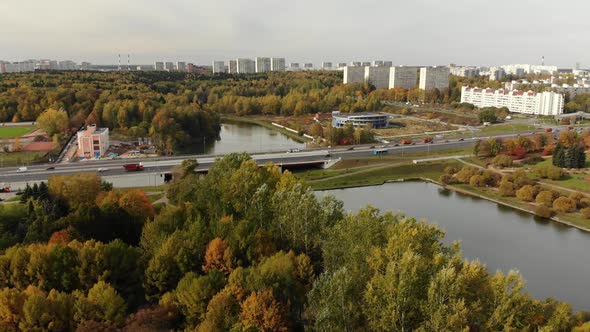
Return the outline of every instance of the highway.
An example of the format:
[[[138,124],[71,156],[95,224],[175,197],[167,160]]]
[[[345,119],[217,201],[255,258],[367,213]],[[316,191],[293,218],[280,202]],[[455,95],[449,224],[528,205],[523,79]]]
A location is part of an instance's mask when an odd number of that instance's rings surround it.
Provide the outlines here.
[[[223,155],[186,155],[184,156],[173,156],[153,158],[114,159],[52,164],[43,164],[28,166],[26,172],[19,172],[16,167],[8,167],[0,168],[0,184],[22,183],[30,181],[46,181],[51,175],[68,175],[83,172],[96,172],[103,176],[129,176],[136,175],[140,172],[126,172],[123,167],[124,164],[141,162],[145,169],[143,173],[166,173],[186,159],[195,159],[199,162],[198,170],[206,170],[214,163],[215,159]],[[484,139],[492,137],[501,138],[513,138],[521,135],[526,136],[533,133],[503,133],[485,136],[475,136],[471,138],[441,140],[435,140],[431,145],[416,141],[413,145],[385,144],[366,145],[350,147],[340,147],[325,149],[307,149],[292,153],[280,152],[272,152],[251,154],[252,158],[260,164],[271,162],[278,165],[303,163],[316,161],[321,162],[327,162],[331,160],[372,156],[375,148],[388,148],[388,154],[400,154],[458,148],[473,146],[478,139]]]
[[[143,158],[108,160],[103,160],[56,164],[44,164],[27,167],[27,172],[18,172],[16,167],[0,168],[0,183],[10,184],[15,182],[40,181],[46,180],[53,175],[66,175],[84,172],[96,172],[102,176],[129,175],[135,175],[140,172],[126,172],[123,167],[124,164],[141,162],[145,169],[144,173],[160,173],[169,171],[186,159],[195,159],[199,162],[198,170],[208,169],[218,156],[193,155],[189,156],[162,157],[158,158]],[[336,159],[366,157],[373,155],[373,147],[366,145],[364,146],[356,146],[352,149],[345,147],[341,147],[329,149],[312,149],[289,153],[284,152],[278,153],[269,153],[251,154],[252,158],[260,164],[271,162],[278,165],[303,163],[317,161],[328,161]],[[465,147],[473,145],[475,140],[467,139],[463,141],[455,140],[447,142],[437,142],[430,144],[425,144],[417,142],[413,145],[397,146],[393,144],[383,145],[376,144],[375,147],[386,147],[389,154],[398,154]],[[55,168],[48,171],[49,167]],[[99,172],[99,168],[104,170]]]

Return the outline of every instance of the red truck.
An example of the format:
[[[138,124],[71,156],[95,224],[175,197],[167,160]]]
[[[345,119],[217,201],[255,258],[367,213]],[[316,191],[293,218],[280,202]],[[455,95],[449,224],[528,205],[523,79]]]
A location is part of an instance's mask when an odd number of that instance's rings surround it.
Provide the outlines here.
[[[433,142],[433,138],[432,137],[428,137],[423,139],[423,143],[431,143]]]
[[[408,145],[412,143],[412,140],[406,139],[407,140],[403,140],[402,139],[401,144],[406,145]]]
[[[124,169],[128,172],[137,171],[142,171],[144,170],[144,166],[140,163],[135,163],[131,164],[127,164],[123,165]]]
[[[552,132],[553,129],[551,128],[547,128],[546,127],[545,132]]]
[[[0,185],[0,193],[9,193],[10,191],[10,186],[6,184],[2,183]]]

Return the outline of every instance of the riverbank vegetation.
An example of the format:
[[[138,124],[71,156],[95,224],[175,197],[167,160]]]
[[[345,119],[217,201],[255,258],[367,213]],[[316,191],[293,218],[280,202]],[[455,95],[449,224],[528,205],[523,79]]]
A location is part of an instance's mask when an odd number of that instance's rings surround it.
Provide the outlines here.
[[[306,329],[333,331],[419,330],[424,331],[569,330],[584,323],[590,316],[583,312],[573,313],[569,304],[551,299],[537,300],[526,293],[523,278],[516,272],[490,274],[482,263],[464,260],[458,243],[448,246],[443,243],[444,233],[434,225],[367,207],[354,214],[346,214],[341,203],[330,196],[319,200],[307,185],[271,164],[261,168],[245,154],[231,154],[216,162],[207,175],[193,174],[194,164],[184,163],[166,192],[171,204],[156,212],[146,194],[135,190],[113,191],[95,175],[83,174],[70,177],[52,177],[47,186],[30,189],[23,204],[0,205],[3,249],[0,253],[0,324],[1,330],[94,331],[183,330],[206,331],[292,331]]]

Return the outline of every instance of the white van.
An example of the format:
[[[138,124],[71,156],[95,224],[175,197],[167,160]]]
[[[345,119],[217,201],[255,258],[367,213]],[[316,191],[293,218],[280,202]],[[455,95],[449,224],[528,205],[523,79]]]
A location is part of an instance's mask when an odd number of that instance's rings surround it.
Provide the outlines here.
[[[17,172],[25,172],[29,169],[28,168],[23,166],[24,167],[19,167],[17,170]]]

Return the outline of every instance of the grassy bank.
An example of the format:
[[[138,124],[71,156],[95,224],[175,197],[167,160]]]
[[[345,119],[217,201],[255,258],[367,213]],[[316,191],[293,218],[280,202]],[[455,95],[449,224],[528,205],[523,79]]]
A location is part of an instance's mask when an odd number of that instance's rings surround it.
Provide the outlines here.
[[[305,143],[310,140],[295,133],[289,131],[282,128],[277,127],[268,122],[261,120],[248,117],[243,117],[223,115],[222,118],[222,122],[227,123],[237,123],[235,124],[244,123],[251,124],[261,126],[273,130],[277,131],[294,140],[300,143]]]
[[[456,167],[460,167],[462,164],[454,160],[446,160],[437,162],[425,163],[416,165],[411,163],[405,163],[397,165],[381,167],[377,169],[366,172],[354,172],[349,175],[334,177],[330,177],[312,182],[310,184],[314,190],[320,190],[375,185],[379,185],[389,181],[404,180],[408,179],[421,178],[429,179],[435,181],[442,175],[445,168],[449,166]]]

